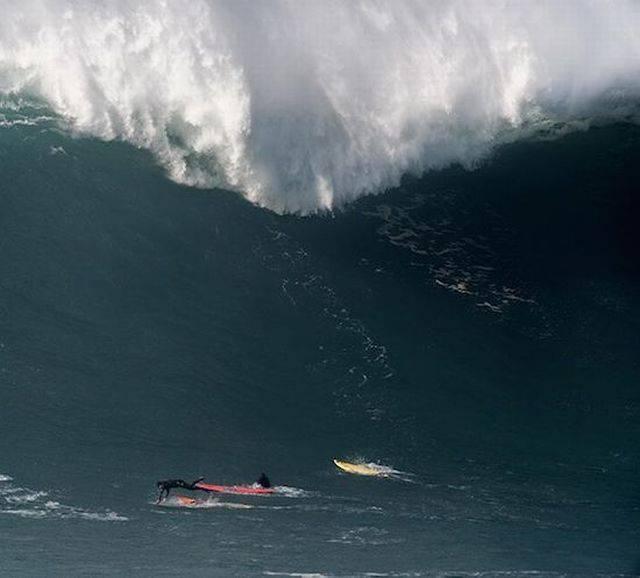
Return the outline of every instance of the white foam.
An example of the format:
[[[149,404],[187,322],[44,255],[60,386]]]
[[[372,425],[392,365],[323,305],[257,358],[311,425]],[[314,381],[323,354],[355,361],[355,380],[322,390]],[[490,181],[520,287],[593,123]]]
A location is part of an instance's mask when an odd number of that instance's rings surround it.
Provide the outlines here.
[[[280,496],[291,498],[301,498],[308,497],[312,494],[305,490],[299,488],[284,486],[275,486],[275,495]]]
[[[389,466],[374,462],[370,462],[363,464],[382,475],[407,474],[404,472],[397,470],[391,466]]]
[[[64,519],[71,518],[98,521],[127,521],[128,518],[110,510],[102,512],[92,512],[79,507],[67,505],[53,500],[46,500],[50,492],[34,490],[10,484],[12,477],[3,474],[0,478],[0,482],[5,482],[0,488],[0,514],[4,514],[36,519],[45,518],[57,518]]]
[[[153,504],[169,508],[202,509],[213,509],[217,508],[230,509],[253,509],[254,505],[237,502],[228,502],[222,501],[218,498],[210,497],[206,499],[197,499],[193,502],[187,503],[181,501],[175,496],[171,496],[158,504]]]
[[[401,175],[459,162],[471,167],[498,143],[589,117],[625,118],[640,92],[640,4],[634,0],[567,2],[533,0],[517,2],[401,1],[250,2],[242,0],[182,0],[137,3],[134,9],[125,0],[112,0],[98,5],[70,0],[0,0],[0,95],[36,96],[63,116],[72,130],[106,139],[118,138],[151,150],[174,180],[203,187],[222,185],[242,191],[250,200],[276,210],[307,212],[336,205],[398,183]]]
[[[270,576],[283,576],[299,578],[330,578],[331,575],[321,573],[293,572],[264,571],[263,574]]]
[[[14,495],[8,496],[4,498],[8,503],[19,504],[23,504],[28,503],[35,502],[48,495],[47,492],[37,491],[24,490],[20,489],[22,490],[19,494],[17,491]]]
[[[25,518],[42,518],[46,517],[46,512],[41,510],[17,509],[0,509],[0,514],[14,515]]]

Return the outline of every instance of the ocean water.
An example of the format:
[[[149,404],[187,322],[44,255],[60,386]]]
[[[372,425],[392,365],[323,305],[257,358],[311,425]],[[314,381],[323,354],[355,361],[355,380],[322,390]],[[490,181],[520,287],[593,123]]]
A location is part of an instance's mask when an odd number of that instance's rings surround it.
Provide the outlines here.
[[[118,1],[99,7],[55,1],[0,5],[0,246],[0,574],[8,576],[184,575],[197,576],[632,576],[640,573],[640,365],[637,346],[640,327],[640,128],[637,121],[639,11],[637,3],[487,4],[486,8],[405,3],[163,3],[132,8]],[[264,470],[280,490],[274,496],[219,496],[195,508],[155,506],[155,481],[177,477],[221,483],[251,483]],[[394,475],[372,479],[339,472],[332,458],[376,464]]]

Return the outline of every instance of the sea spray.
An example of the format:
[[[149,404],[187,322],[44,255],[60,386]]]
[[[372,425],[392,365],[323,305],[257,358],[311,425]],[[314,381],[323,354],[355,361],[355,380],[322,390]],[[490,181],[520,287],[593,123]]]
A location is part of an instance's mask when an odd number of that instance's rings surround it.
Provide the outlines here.
[[[173,180],[201,187],[223,186],[241,191],[249,200],[280,212],[309,212],[326,209],[397,184],[405,172],[419,173],[456,162],[471,167],[501,142],[577,119],[626,119],[640,90],[640,4],[630,1],[584,1],[577,19],[574,3],[550,2],[361,2],[221,2],[201,0],[129,3],[113,0],[98,4],[64,0],[0,2],[0,7],[0,93],[34,97],[45,102],[65,120],[69,130],[106,139],[120,139],[151,150]]]

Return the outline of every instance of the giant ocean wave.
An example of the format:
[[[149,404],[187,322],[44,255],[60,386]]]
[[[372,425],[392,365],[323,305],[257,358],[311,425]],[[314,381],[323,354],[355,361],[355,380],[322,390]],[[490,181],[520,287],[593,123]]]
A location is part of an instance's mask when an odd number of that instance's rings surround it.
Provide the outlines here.
[[[397,184],[403,175],[457,163],[472,167],[498,144],[553,127],[588,123],[592,118],[628,119],[640,90],[640,5],[632,1],[595,1],[575,2],[356,2],[276,1],[269,2],[180,0],[135,3],[113,0],[98,4],[67,0],[0,0],[0,94],[44,101],[74,133],[108,139],[120,139],[151,150],[173,180],[201,187],[221,186],[240,191],[251,201],[277,211],[306,213],[332,207]]]

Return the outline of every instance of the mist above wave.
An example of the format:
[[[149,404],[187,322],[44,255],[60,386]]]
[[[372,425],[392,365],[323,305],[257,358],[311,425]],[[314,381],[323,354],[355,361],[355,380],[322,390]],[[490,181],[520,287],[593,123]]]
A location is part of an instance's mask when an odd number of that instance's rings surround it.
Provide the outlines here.
[[[119,0],[93,3],[70,0],[0,0],[0,93],[32,96],[45,101],[77,132],[105,139],[121,139],[151,150],[174,180],[201,187],[222,186],[239,190],[252,201],[277,211],[306,212],[328,208],[396,184],[405,172],[419,172],[457,162],[470,166],[498,144],[550,123],[591,117],[620,118],[640,93],[640,5],[634,1],[519,2],[303,1],[270,1],[266,2],[185,0],[130,2]]]

